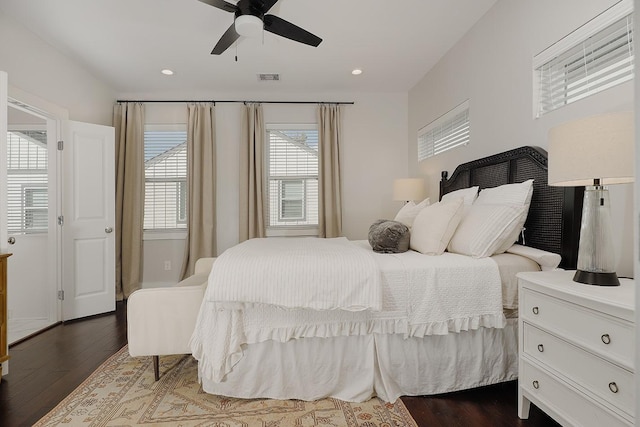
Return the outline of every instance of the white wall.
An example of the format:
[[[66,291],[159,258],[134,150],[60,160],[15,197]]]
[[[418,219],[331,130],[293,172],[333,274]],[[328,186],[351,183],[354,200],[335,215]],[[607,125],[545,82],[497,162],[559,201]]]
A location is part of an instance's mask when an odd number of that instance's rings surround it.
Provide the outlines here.
[[[115,99],[114,92],[110,87],[87,71],[84,67],[61,53],[21,25],[9,19],[0,11],[0,70],[8,72],[9,86],[9,95],[23,102],[29,103],[43,109],[53,105],[56,110],[61,109],[68,111],[68,119],[111,126],[113,104]]]
[[[370,223],[379,218],[391,218],[400,206],[391,200],[391,187],[393,179],[407,176],[407,95],[395,93],[365,94],[323,94],[288,94],[287,100],[340,100],[355,101],[355,105],[344,106],[343,184],[344,206],[343,228],[346,236],[353,239],[365,239]],[[242,99],[279,100],[284,99],[277,93],[245,94],[177,93],[165,94],[120,94],[116,97],[111,89],[88,71],[79,63],[65,56],[19,24],[12,21],[0,12],[0,68],[9,73],[10,95],[20,100],[47,110],[55,110],[61,117],[111,126],[113,104],[116,98],[141,99]],[[217,126],[218,186],[218,252],[222,251],[238,242],[238,152],[240,138],[241,104],[218,104],[216,111]],[[174,283],[178,280],[184,244],[183,240],[145,240],[143,275],[145,283],[165,284]],[[315,106],[267,104],[264,109],[266,122],[297,123],[315,122]],[[184,104],[147,104],[147,119],[148,123],[186,123],[186,110]],[[171,261],[171,270],[164,271],[164,261]]]
[[[409,168],[411,176],[426,176],[430,195],[437,197],[440,172],[445,169],[451,173],[457,164],[524,145],[533,145],[547,148],[547,131],[557,124],[576,118],[608,111],[633,109],[633,82],[629,82],[547,114],[538,119],[533,119],[533,81],[532,60],[535,55],[617,2],[617,0],[565,0],[560,2],[553,0],[525,1],[500,0],[439,62],[409,93]],[[417,130],[467,99],[470,99],[471,142],[468,146],[459,148],[419,163],[417,161]],[[630,185],[611,186],[612,210],[619,275],[633,276],[633,243],[632,239],[633,189]]]
[[[407,95],[395,93],[361,94],[342,94],[333,96],[329,94],[317,94],[295,95],[300,100],[354,101],[356,104],[343,106],[343,143],[341,147],[343,192],[343,234],[350,239],[366,239],[370,224],[378,218],[393,218],[401,203],[391,201],[392,184],[394,179],[407,176]],[[217,214],[218,254],[238,243],[239,213],[239,150],[241,139],[242,104],[221,103],[216,105],[217,183]],[[145,240],[143,279],[145,287],[175,283],[178,279],[184,245],[184,240]],[[295,124],[300,123],[316,123],[316,105],[288,104],[263,104],[265,123]],[[147,103],[145,109],[147,123],[186,123],[186,105],[182,103]],[[124,94],[119,98],[136,99],[161,99],[159,94]],[[226,94],[223,99],[255,99],[258,97],[245,95],[234,96]],[[164,261],[171,261],[173,270],[163,271]],[[200,94],[195,99],[216,99],[210,94]],[[172,99],[182,99],[180,95],[172,94]],[[193,99],[189,94],[183,94],[185,99]],[[264,95],[258,99],[264,100],[268,98]]]

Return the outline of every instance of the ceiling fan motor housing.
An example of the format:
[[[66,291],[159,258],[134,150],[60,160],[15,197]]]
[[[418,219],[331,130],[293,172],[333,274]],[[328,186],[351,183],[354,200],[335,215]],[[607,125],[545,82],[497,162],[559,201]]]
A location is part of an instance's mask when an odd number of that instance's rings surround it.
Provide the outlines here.
[[[264,24],[261,18],[254,15],[240,15],[235,18],[234,25],[235,29],[238,34],[242,36],[249,37],[258,37],[262,32]]]
[[[239,1],[237,5],[237,9],[235,13],[234,25],[237,33],[242,36],[249,37],[257,37],[261,35],[264,27],[263,18],[264,20],[264,12],[256,8],[251,2]]]

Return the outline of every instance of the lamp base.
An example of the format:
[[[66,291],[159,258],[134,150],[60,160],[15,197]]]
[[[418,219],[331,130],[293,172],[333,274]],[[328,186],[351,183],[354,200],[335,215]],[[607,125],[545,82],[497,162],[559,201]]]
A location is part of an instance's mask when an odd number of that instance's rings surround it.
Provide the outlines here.
[[[577,270],[574,276],[573,281],[585,284],[601,286],[618,286],[621,285],[615,272],[592,272],[580,270]]]

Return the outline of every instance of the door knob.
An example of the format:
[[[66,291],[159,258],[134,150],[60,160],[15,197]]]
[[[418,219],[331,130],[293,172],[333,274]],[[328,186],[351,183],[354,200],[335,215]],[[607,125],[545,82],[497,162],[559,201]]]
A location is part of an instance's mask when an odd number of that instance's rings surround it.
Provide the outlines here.
[[[8,243],[11,245],[15,244],[15,237],[9,237],[8,239]]]
[[[113,228],[111,227],[106,227],[105,229],[105,233],[107,233],[107,234],[112,232],[113,230]]]

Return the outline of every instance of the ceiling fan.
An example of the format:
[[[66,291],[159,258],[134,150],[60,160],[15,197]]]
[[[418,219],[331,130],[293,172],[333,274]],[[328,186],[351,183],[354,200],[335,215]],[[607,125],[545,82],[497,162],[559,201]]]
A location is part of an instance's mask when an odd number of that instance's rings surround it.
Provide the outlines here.
[[[235,4],[222,0],[198,0],[204,3],[235,14],[234,22],[226,31],[212,50],[211,54],[220,55],[241,36],[257,36],[264,30],[272,33],[298,42],[316,47],[321,43],[322,39],[307,31],[277,16],[266,13],[276,4],[278,0],[240,0]]]

